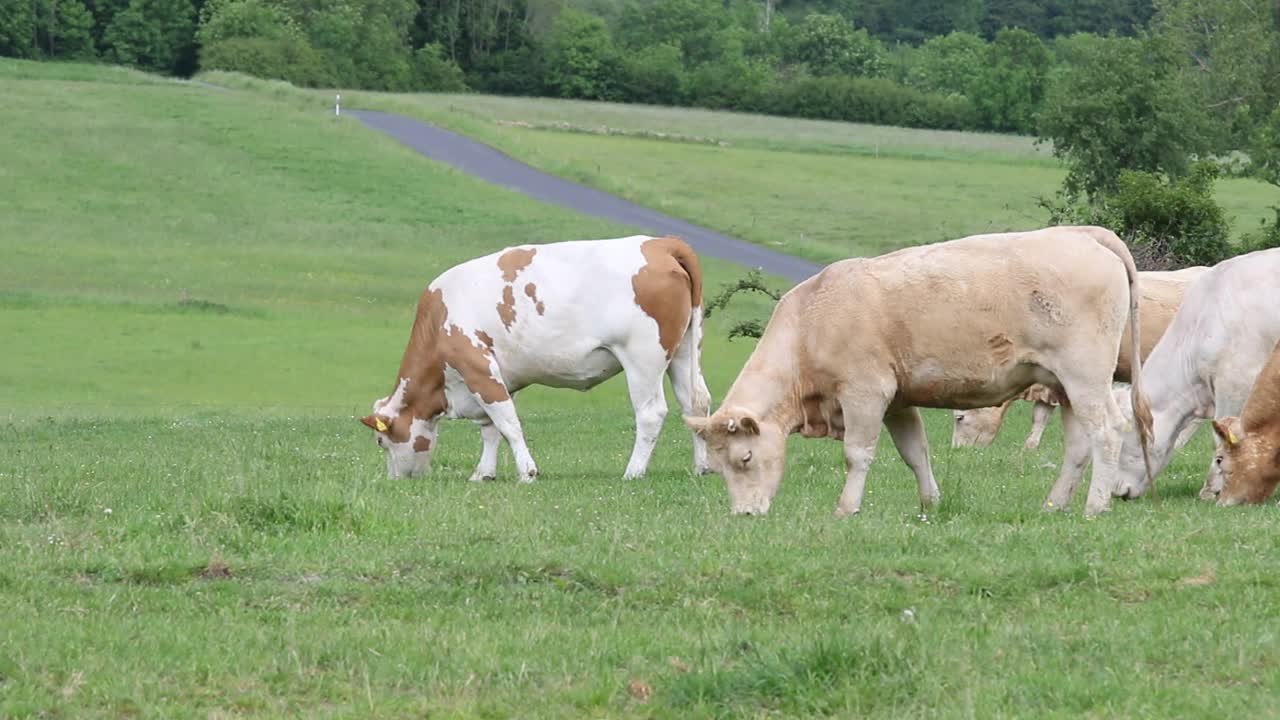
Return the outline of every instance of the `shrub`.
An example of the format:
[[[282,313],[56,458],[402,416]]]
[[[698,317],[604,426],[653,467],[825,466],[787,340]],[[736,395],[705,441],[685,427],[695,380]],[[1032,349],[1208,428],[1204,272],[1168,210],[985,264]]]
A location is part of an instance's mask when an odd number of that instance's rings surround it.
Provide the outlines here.
[[[625,101],[631,102],[672,105],[680,102],[682,89],[687,82],[679,47],[669,44],[662,44],[628,52],[621,57],[619,64],[618,92]]]
[[[214,42],[201,50],[200,63],[202,69],[240,72],[258,77],[284,80],[296,85],[308,87],[336,86],[335,78],[327,65],[320,56],[304,39],[293,35],[276,38],[231,38]]]
[[[413,89],[440,92],[459,92],[467,90],[461,68],[452,60],[444,56],[443,47],[434,43],[423,46],[415,53],[413,59]]]
[[[804,77],[788,83],[773,85],[769,96],[761,110],[781,115],[901,126],[946,129],[969,129],[975,127],[977,119],[975,110],[966,98],[926,93],[907,88],[886,79],[835,77]]]
[[[1188,175],[1172,179],[1156,172],[1121,171],[1115,191],[1096,195],[1093,203],[1082,202],[1079,195],[1062,191],[1053,199],[1041,199],[1041,206],[1049,210],[1051,224],[1092,224],[1110,228],[1128,243],[1140,270],[1160,270],[1196,265],[1213,265],[1233,254],[1229,239],[1229,224],[1222,209],[1213,198],[1213,184],[1219,173],[1217,166],[1207,161],[1193,165]]]

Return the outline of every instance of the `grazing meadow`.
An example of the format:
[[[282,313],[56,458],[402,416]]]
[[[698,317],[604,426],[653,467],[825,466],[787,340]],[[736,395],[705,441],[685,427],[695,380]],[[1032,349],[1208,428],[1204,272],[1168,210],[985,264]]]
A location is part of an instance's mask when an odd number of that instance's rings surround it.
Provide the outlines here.
[[[690,445],[674,403],[647,478],[622,482],[634,424],[620,378],[587,394],[531,387],[516,398],[541,479],[519,486],[505,447],[494,483],[465,482],[479,456],[479,433],[467,423],[444,423],[432,476],[389,482],[379,450],[355,419],[391,387],[419,291],[446,266],[512,244],[631,233],[485,184],[422,158],[308,96],[271,88],[218,90],[105,68],[0,61],[0,129],[0,515],[0,717],[937,717],[1272,716],[1280,674],[1276,507],[1220,509],[1195,500],[1211,444],[1203,431],[1161,476],[1160,498],[1121,503],[1097,520],[1039,510],[1061,456],[1060,426],[1055,419],[1039,452],[1021,451],[1030,413],[1018,407],[991,449],[949,450],[949,412],[925,413],[943,503],[923,514],[911,475],[883,437],[862,516],[846,521],[831,516],[844,476],[837,443],[794,438],[783,488],[767,518],[731,517],[721,479],[691,475]],[[794,208],[767,183],[739,182],[703,218],[701,204],[665,207],[716,228],[756,207],[760,242],[789,217],[810,216],[833,234],[825,248],[866,251],[930,239],[931,225],[899,243],[898,219],[841,219],[828,205]],[[869,163],[875,156],[719,146],[669,166],[665,182],[686,188],[757,160],[795,191],[819,161]],[[490,126],[485,132],[578,158],[638,158],[650,148],[701,150],[696,144]],[[722,398],[752,346],[723,338],[731,321],[767,315],[768,304],[748,298],[709,321],[703,364],[714,399]],[[970,161],[886,156],[921,177],[1006,168],[1058,177],[1052,164],[1021,150],[977,149]],[[990,224],[991,195],[937,182],[925,196],[953,207],[959,223]],[[709,292],[740,276],[743,268],[704,258]],[[609,177],[657,186],[656,160],[631,174],[610,166]],[[888,164],[857,167],[868,187],[893,184]],[[810,191],[825,194],[831,176],[815,175]]]

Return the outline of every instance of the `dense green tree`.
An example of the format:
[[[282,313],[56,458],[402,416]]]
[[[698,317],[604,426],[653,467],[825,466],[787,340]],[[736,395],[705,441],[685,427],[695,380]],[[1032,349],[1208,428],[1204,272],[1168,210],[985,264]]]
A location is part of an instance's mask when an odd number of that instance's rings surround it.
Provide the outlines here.
[[[17,2],[0,2],[0,56],[19,57],[29,57],[35,53],[37,47],[33,41],[35,30],[35,15],[32,2],[24,0]]]
[[[201,44],[205,45],[232,38],[258,38],[277,39],[287,37],[297,37],[302,34],[294,21],[282,7],[269,0],[209,0],[202,9],[196,37]]]
[[[1065,186],[1070,193],[1084,193],[1091,197],[1115,189],[1121,170],[1137,170],[1177,176],[1186,171],[1190,157],[1206,150],[1206,125],[1204,111],[1182,81],[1180,60],[1172,49],[1155,38],[1136,39],[1082,35],[1071,38],[1063,55],[1071,60],[1053,79],[1039,123],[1040,138],[1051,141],[1054,154],[1066,161],[1069,171]]]
[[[621,54],[618,90],[621,96],[632,102],[656,104],[677,104],[681,99],[687,80],[680,49],[673,44],[661,44]]]
[[[104,48],[113,61],[146,69],[169,73],[174,72],[188,47],[193,43],[195,24],[195,10],[190,0],[132,0],[124,10],[114,15],[103,35]]]
[[[613,97],[613,86],[617,64],[617,55],[605,24],[601,18],[568,8],[558,16],[546,40],[545,55],[548,87],[560,97],[591,99],[605,99]]]
[[[1280,33],[1277,29],[1277,7],[1274,0],[1233,0],[1229,2],[1210,2],[1206,0],[1156,0],[1156,15],[1153,21],[1153,32],[1183,58],[1185,68],[1195,78],[1201,101],[1216,120],[1215,145],[1221,150],[1240,148],[1245,143],[1255,119],[1265,118],[1267,112],[1255,113],[1252,108],[1271,108],[1280,97]]]
[[[982,74],[988,61],[988,44],[979,36],[966,32],[954,32],[947,35],[932,38],[924,43],[915,54],[913,63],[903,80],[908,84],[927,91],[971,97],[975,94],[975,85]]]
[[[1028,133],[1034,131],[1036,115],[1044,97],[1051,58],[1046,46],[1036,35],[1024,30],[1006,28],[998,32],[993,42],[988,45],[984,66],[972,85],[971,98],[983,119],[985,127],[996,130]]]
[[[832,75],[846,75],[858,77],[877,77],[885,73],[886,65],[886,54],[883,45],[864,30],[855,28],[851,22],[841,16],[814,13],[806,17],[793,36],[793,43],[784,56],[788,61],[804,63],[813,74],[821,76]]]

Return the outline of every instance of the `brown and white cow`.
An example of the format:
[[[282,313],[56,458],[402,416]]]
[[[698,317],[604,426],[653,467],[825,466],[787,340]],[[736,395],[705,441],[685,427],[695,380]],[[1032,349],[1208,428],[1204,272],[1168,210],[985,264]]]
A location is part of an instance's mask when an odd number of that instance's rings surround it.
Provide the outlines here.
[[[1138,273],[1141,304],[1141,357],[1144,362],[1167,328],[1181,303],[1186,288],[1209,268],[1204,266],[1196,266],[1174,271],[1147,271]],[[986,447],[994,440],[1011,403],[1018,399],[1034,402],[1032,428],[1024,444],[1024,449],[1037,449],[1043,433],[1059,400],[1049,389],[1037,385],[1032,387],[1020,398],[1016,398],[998,407],[954,411],[952,447],[974,446]],[[1130,355],[1130,333],[1126,330],[1122,338],[1114,377],[1117,382],[1129,382],[1131,378]],[[1184,440],[1194,433],[1197,426],[1188,427]]]
[[[683,413],[706,416],[712,402],[700,369],[702,278],[697,256],[683,240],[671,237],[632,236],[623,238],[514,247],[449,268],[423,292],[392,395],[375,401],[372,413],[362,419],[385,451],[389,477],[413,476],[429,470],[440,418],[468,418],[479,424],[484,447],[471,481],[494,478],[500,439],[511,446],[521,482],[532,482],[539,471],[527,447],[513,401],[516,391],[533,384],[586,390],[623,371],[636,418],[636,440],[624,477],[635,478],[644,475],[667,411],[662,375],[668,375]],[[706,469],[706,445],[694,436],[694,466],[700,473]]]
[[[843,440],[848,475],[835,512],[842,517],[859,512],[882,421],[900,454],[916,476],[922,502],[938,499],[919,407],[968,408],[998,405],[1036,382],[1063,390],[1066,457],[1045,507],[1064,508],[1091,458],[1095,468],[1085,507],[1086,516],[1108,509],[1124,420],[1111,393],[1111,381],[1126,315],[1140,340],[1136,268],[1127,247],[1110,231],[1094,227],[1055,227],[1029,232],[982,235],[902,250],[879,257],[838,261],[791,290],[780,300],[759,343],[719,409],[712,416],[687,418],[687,425],[707,440],[709,466],[725,476],[734,513],[766,514],[783,476],[787,437],[793,433]],[[1146,398],[1137,382],[1132,393],[1136,407],[1145,408]]]
[[[1255,381],[1248,398],[1239,417],[1224,417],[1214,421],[1213,426],[1219,440],[1219,449],[1214,460],[1222,475],[1223,487],[1218,498],[1218,506],[1229,506],[1245,503],[1262,503],[1273,493],[1280,480],[1280,345],[1277,345]]]
[[[1154,423],[1154,441],[1146,454],[1130,431],[1125,433],[1116,492],[1119,497],[1134,498],[1145,492],[1149,478],[1157,475],[1168,463],[1189,426],[1217,416],[1239,415],[1259,374],[1280,338],[1280,248],[1240,255],[1217,264],[1191,284],[1168,329],[1152,351],[1142,377],[1148,390]],[[1210,462],[1200,496],[1208,501],[1217,496],[1222,487],[1222,479],[1215,462]],[[1151,476],[1147,475],[1144,454],[1149,457]],[[1121,402],[1121,410],[1128,413],[1127,402]]]

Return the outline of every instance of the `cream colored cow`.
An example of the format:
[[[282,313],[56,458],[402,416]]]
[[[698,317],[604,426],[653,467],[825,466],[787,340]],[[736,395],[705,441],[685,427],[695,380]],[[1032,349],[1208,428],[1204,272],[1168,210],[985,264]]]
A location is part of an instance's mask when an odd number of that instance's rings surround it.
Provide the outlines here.
[[[586,390],[623,371],[625,375],[636,419],[636,442],[624,476],[631,479],[644,474],[667,411],[662,375],[668,376],[684,413],[706,416],[711,400],[698,363],[702,333],[702,278],[695,252],[679,238],[634,237],[514,247],[457,265],[438,276],[423,294],[392,394],[374,402],[373,413],[362,419],[385,452],[389,477],[413,476],[428,471],[441,417],[470,419],[479,424],[484,447],[472,481],[494,478],[500,440],[505,439],[513,452],[521,481],[532,482],[539,472],[526,445],[512,396],[530,384]],[[694,437],[694,464],[697,471],[706,471],[705,445]]]
[[[1218,498],[1218,506],[1229,506],[1244,503],[1262,503],[1273,493],[1280,480],[1280,345],[1277,346],[1255,381],[1240,416],[1220,418],[1212,423],[1219,440],[1219,451],[1215,459],[1223,480],[1223,488]]]
[[[1144,362],[1168,326],[1181,303],[1183,294],[1188,286],[1209,268],[1204,266],[1196,266],[1174,271],[1148,271],[1138,273],[1142,311],[1141,356]],[[998,407],[954,411],[952,447],[976,446],[985,447],[993,442],[1013,401],[1011,400]],[[1035,403],[1031,430],[1024,444],[1024,449],[1037,449],[1054,409],[1061,402],[1050,389],[1033,385],[1020,399]],[[1131,375],[1130,361],[1130,332],[1125,331],[1117,360],[1115,380],[1128,383]],[[1195,431],[1194,425],[1187,436]]]
[[[916,476],[922,502],[939,498],[918,407],[969,408],[999,405],[1036,382],[1061,389],[1070,402],[1062,406],[1067,453],[1045,508],[1065,508],[1091,459],[1094,471],[1085,506],[1086,516],[1108,510],[1124,420],[1111,393],[1111,382],[1126,316],[1140,345],[1137,275],[1129,250],[1110,230],[1094,227],[1056,227],[1029,232],[982,235],[902,250],[879,257],[838,261],[791,290],[780,300],[759,343],[719,409],[710,417],[686,417],[687,424],[707,442],[710,468],[724,474],[734,513],[766,514],[783,476],[788,434],[842,439],[848,471],[836,512],[840,517],[860,512],[866,479],[883,421],[900,454]],[[1150,428],[1138,372],[1132,390],[1141,426]],[[1142,366],[1136,352],[1131,357],[1135,371]]]

